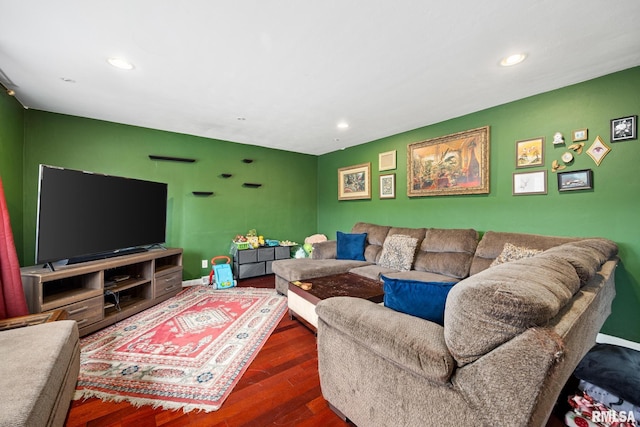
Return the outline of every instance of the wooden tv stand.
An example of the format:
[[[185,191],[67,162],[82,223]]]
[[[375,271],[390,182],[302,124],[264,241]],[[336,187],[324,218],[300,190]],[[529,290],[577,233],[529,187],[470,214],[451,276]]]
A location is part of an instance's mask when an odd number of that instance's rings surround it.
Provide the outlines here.
[[[54,271],[42,266],[22,267],[21,273],[24,290],[30,313],[48,312],[58,309],[65,309],[69,314],[69,319],[78,321],[79,333],[83,336],[128,317],[165,300],[178,293],[182,287],[182,248],[170,248],[168,249],[155,249],[140,253],[58,267]]]

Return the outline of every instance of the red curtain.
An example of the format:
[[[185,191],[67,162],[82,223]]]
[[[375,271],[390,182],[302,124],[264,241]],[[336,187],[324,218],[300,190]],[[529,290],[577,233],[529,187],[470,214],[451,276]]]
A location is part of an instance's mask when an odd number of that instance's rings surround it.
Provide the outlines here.
[[[1,178],[0,179],[0,319],[25,315],[29,314],[27,306],[21,279],[19,263],[14,243],[13,234],[10,225],[10,219]]]

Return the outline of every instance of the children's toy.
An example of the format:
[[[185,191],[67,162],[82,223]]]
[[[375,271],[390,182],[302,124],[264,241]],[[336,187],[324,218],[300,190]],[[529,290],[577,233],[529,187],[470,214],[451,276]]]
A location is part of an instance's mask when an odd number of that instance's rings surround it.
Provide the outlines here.
[[[231,269],[231,261],[230,257],[222,255],[223,256],[217,256],[211,259],[212,269],[209,276],[209,283],[217,289],[224,289],[236,286]],[[226,261],[226,263],[218,263],[218,261]],[[215,283],[213,280],[215,275]]]

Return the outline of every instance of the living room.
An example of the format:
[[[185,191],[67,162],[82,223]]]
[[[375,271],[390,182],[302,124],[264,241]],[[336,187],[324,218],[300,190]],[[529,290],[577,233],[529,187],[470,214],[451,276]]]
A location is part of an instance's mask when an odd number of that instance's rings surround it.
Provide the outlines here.
[[[615,142],[610,141],[610,120],[639,114],[640,110],[640,66],[621,71],[364,143],[319,155],[312,155],[38,110],[25,108],[3,91],[0,95],[0,167],[21,266],[34,264],[39,164],[44,164],[169,183],[169,198],[166,246],[184,248],[184,281],[208,275],[209,269],[201,268],[201,260],[229,252],[232,237],[254,228],[268,238],[301,242],[311,234],[322,233],[333,239],[337,231],[349,231],[356,221],[412,227],[474,228],[482,232],[497,230],[564,236],[595,236],[609,238],[618,244],[621,262],[616,271],[617,293],[610,316],[602,329],[603,334],[640,344],[640,228],[637,224],[640,183],[634,171],[640,159],[638,140]],[[489,194],[430,197],[407,197],[407,145],[483,126],[490,126]],[[546,194],[514,195],[512,180],[516,169],[515,142],[538,137],[546,138],[544,164],[534,170],[547,170]],[[551,165],[567,151],[576,129],[589,129],[583,153],[577,154],[566,170],[593,169],[593,190],[560,192]],[[371,199],[338,201],[338,169],[371,162]],[[395,199],[379,198],[379,175],[395,172]],[[598,135],[611,150],[598,166],[586,152]],[[395,150],[398,162],[394,170],[378,171],[379,154]],[[149,159],[149,154],[197,159],[194,163],[163,162]],[[552,145],[555,132],[563,133],[565,145]],[[213,197],[196,197],[192,191],[213,191]],[[258,188],[242,187],[245,182],[263,184]],[[224,173],[233,174],[229,179],[219,177]]]

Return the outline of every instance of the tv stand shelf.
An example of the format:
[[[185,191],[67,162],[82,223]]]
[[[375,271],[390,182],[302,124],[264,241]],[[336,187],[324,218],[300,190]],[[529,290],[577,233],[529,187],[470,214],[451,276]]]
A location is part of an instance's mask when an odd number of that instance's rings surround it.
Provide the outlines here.
[[[174,296],[182,287],[182,248],[170,248],[168,249],[155,249],[140,253],[58,267],[54,271],[42,266],[21,267],[22,281],[29,309],[32,314],[64,309],[69,313],[69,319],[76,320],[82,336],[117,322]]]

